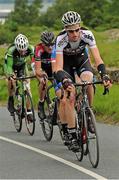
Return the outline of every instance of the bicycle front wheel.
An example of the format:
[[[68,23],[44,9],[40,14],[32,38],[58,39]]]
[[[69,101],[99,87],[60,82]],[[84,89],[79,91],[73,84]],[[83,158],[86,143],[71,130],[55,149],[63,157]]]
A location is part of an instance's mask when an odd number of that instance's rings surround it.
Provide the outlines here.
[[[22,126],[22,98],[20,94],[16,95],[14,97],[14,104],[15,112],[14,112],[12,117],[13,117],[14,126],[17,132],[21,132]]]
[[[30,96],[29,92],[26,91],[25,94],[24,104],[25,118],[26,125],[28,132],[31,136],[34,134],[35,130],[35,114],[32,100],[31,95]],[[32,117],[32,118],[33,119],[29,118],[28,117],[27,106],[29,110],[30,108],[30,113]]]
[[[46,118],[41,122],[41,125],[44,136],[47,141],[51,141],[53,134],[53,118],[54,108],[55,102],[53,102],[53,101],[49,103],[48,99],[46,97],[44,105]]]
[[[96,168],[98,166],[99,160],[99,147],[98,136],[96,126],[96,121],[95,116],[91,108],[88,108],[86,114],[87,118],[88,132],[88,153],[89,159],[93,167]]]
[[[82,161],[83,159],[84,151],[83,146],[82,131],[82,126],[84,125],[80,124],[84,122],[80,119],[82,118],[81,111],[80,113],[76,113],[76,117],[77,131],[77,138],[79,146],[80,147],[79,152],[77,152],[75,153],[78,160],[78,161]]]

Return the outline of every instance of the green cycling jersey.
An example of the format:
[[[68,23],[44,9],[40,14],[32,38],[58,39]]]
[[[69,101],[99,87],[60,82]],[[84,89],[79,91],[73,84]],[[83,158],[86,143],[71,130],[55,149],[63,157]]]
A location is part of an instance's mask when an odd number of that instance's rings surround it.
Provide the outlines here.
[[[7,50],[7,52],[5,54],[4,69],[5,75],[8,76],[12,75],[14,71],[13,67],[15,66],[19,67],[23,65],[24,63],[25,65],[27,61],[27,57],[29,56],[31,60],[32,60],[32,59],[34,56],[34,47],[31,45],[29,45],[28,49],[24,52],[25,53],[21,55],[17,49],[16,48],[14,44],[12,44]]]

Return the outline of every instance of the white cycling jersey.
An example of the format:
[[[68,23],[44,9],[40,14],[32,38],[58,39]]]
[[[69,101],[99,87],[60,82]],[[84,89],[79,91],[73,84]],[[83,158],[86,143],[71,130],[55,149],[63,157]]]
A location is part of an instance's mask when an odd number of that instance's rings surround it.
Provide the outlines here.
[[[68,44],[70,44],[70,49],[75,49],[75,48],[77,49],[78,48],[82,50],[84,49],[87,44],[90,47],[88,48],[92,48],[96,47],[96,43],[95,38],[93,34],[90,30],[82,30],[81,28],[80,33],[80,41],[79,39],[78,44],[77,46],[77,42],[69,42],[68,37],[68,35],[66,31],[57,37],[56,44],[56,54],[63,54],[63,50],[67,47]],[[74,48],[71,47],[73,46]]]

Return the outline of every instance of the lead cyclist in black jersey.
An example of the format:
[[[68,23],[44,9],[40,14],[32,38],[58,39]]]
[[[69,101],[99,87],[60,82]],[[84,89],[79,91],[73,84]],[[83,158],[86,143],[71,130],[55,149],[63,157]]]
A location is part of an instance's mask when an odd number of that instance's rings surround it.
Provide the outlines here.
[[[66,137],[65,141],[65,145],[68,145],[70,142],[70,149],[73,151],[79,151],[79,146],[77,142],[76,130],[75,123],[75,110],[74,106],[75,100],[75,88],[72,84],[71,79],[68,75],[68,74],[74,79],[73,67],[75,67],[78,75],[82,81],[86,81],[91,82],[93,79],[93,74],[91,66],[86,50],[86,46],[88,46],[94,58],[97,69],[104,83],[104,86],[110,87],[111,85],[110,79],[106,72],[105,66],[103,61],[100,55],[93,33],[89,30],[81,27],[80,25],[81,19],[80,15],[76,12],[72,11],[69,11],[64,14],[62,18],[62,22],[64,26],[64,31],[61,32],[57,37],[55,50],[54,50],[56,58],[56,64],[55,71],[54,75],[57,82],[62,82],[64,91],[63,95],[62,96],[62,91],[60,88],[56,93],[58,97],[60,97],[59,113],[62,124],[64,134],[64,139]],[[93,91],[93,87],[90,85],[88,88],[87,92],[90,105],[91,107],[92,105],[94,92]],[[69,137],[67,140],[67,136],[65,136],[68,132]],[[68,98],[68,92],[70,92],[70,96]]]

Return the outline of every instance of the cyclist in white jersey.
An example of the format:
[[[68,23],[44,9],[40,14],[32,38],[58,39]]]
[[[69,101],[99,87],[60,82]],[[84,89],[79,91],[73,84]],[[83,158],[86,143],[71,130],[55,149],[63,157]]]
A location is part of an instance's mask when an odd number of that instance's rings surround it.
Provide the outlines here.
[[[62,97],[61,89],[57,90],[57,94],[60,98],[60,100],[59,113],[62,124],[64,135],[64,139],[66,137],[65,141],[65,145],[68,145],[70,142],[70,149],[73,151],[79,151],[79,146],[77,142],[76,130],[75,125],[75,111],[74,107],[75,99],[75,88],[72,84],[70,76],[74,79],[73,67],[75,67],[78,75],[82,81],[93,81],[93,76],[92,69],[86,50],[86,46],[88,46],[94,58],[95,62],[95,64],[99,73],[100,74],[105,86],[109,87],[111,86],[110,79],[106,72],[104,63],[100,55],[98,48],[96,44],[95,38],[93,34],[90,30],[83,28],[80,27],[81,18],[79,14],[73,11],[69,11],[64,14],[62,18],[62,22],[64,26],[64,31],[61,32],[58,36],[56,40],[56,45],[55,49],[56,57],[56,64],[54,76],[57,82],[62,82],[64,90],[64,94]],[[93,87],[90,85],[88,88],[87,92],[89,100],[90,106],[92,105],[94,92],[93,91]],[[68,92],[70,92],[70,96],[69,97],[67,96]],[[67,140],[67,135],[65,136],[68,132],[69,137]]]

